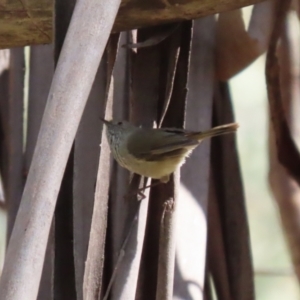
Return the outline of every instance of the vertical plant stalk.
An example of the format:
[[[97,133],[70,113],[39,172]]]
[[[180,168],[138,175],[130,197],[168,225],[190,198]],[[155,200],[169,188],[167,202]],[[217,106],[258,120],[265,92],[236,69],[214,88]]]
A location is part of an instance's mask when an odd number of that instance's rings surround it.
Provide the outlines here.
[[[106,233],[107,223],[108,199],[109,183],[110,155],[109,146],[103,131],[102,135],[101,146],[101,152],[98,171],[93,212],[87,258],[85,268],[83,286],[83,300],[89,300],[100,299],[104,259],[104,249]],[[108,104],[105,115],[105,118],[110,118],[112,114],[110,102]]]
[[[130,180],[130,172],[122,167],[113,159],[111,177],[109,206],[110,206],[108,219],[109,229],[106,241],[109,254],[108,263],[111,267],[113,273],[106,288],[106,296],[110,293],[110,289],[114,292],[109,296],[111,300],[118,299],[129,296],[121,295],[118,292],[119,288],[124,291],[126,285],[130,285],[132,277],[122,272],[123,263],[127,253],[125,249],[121,251],[125,255],[120,258],[120,247],[123,249],[124,235],[127,231],[126,220],[130,212],[130,208],[133,201],[122,201],[127,191]],[[128,120],[129,116],[129,99],[131,66],[132,50],[125,48],[121,46],[118,51],[118,56],[115,65],[113,74],[114,80],[114,93],[113,116],[113,120]],[[132,32],[124,32],[120,34],[120,45],[130,42],[131,38]],[[125,280],[119,278],[124,274]],[[125,266],[126,271],[129,271],[129,267]],[[132,288],[129,289],[133,293]]]
[[[101,138],[103,125],[99,117],[104,115],[106,103],[106,79],[107,51],[103,56],[94,81],[76,136],[74,144],[74,165],[73,198],[73,208],[74,214],[73,218],[74,242],[74,262],[75,270],[76,292],[77,300],[83,300],[83,284],[84,273],[89,241],[95,196],[95,187],[99,163]]]
[[[178,60],[175,56],[172,62],[169,58],[166,62],[170,65],[161,66],[159,61],[158,66],[160,72],[161,84],[156,96],[160,100],[157,107],[161,115],[157,115],[157,119],[165,115],[163,121],[159,120],[163,127],[183,127],[186,108],[187,82],[189,66],[191,33],[192,27],[191,22],[181,22],[179,30],[163,42],[160,48],[156,49],[163,59],[167,54],[177,56],[179,52]],[[163,212],[163,205],[165,201],[172,198],[175,202],[175,188],[173,178],[166,184],[162,184],[151,188],[146,229],[140,268],[136,299],[155,299],[156,295],[158,280],[159,255],[160,241],[160,224]],[[174,61],[177,61],[175,76],[172,73],[175,66]],[[174,39],[171,44],[170,39]],[[169,81],[174,81],[174,85]],[[168,238],[166,235],[162,238]],[[180,46],[180,50],[176,49]],[[168,90],[172,87],[172,91]]]
[[[104,125],[103,128],[101,142],[101,151],[98,170],[94,204],[89,243],[88,246],[87,258],[85,267],[83,287],[83,300],[92,300],[100,298],[101,292],[104,258],[104,249],[106,237],[108,206],[109,187],[110,175],[110,151],[104,128]],[[107,100],[105,112],[105,119],[111,119],[112,115],[113,91],[113,86],[112,73],[117,53],[119,36],[118,34],[112,36],[107,47],[108,57],[107,82],[106,95],[105,97]]]
[[[113,284],[115,279],[117,275],[120,271],[120,266],[123,260],[126,253],[128,246],[129,239],[131,238],[132,234],[132,233],[136,233],[136,229],[137,225],[139,211],[138,210],[131,224],[126,237],[124,241],[118,254],[118,259],[117,257],[116,263],[113,269],[112,275],[109,281],[107,288],[104,295],[103,300],[107,300]]]
[[[146,127],[152,127],[154,122],[157,118],[157,106],[159,97],[157,92],[159,88],[160,80],[159,63],[161,56],[159,50],[159,45],[155,45],[149,48],[145,48],[137,49],[137,54],[133,57],[132,62],[131,93],[130,98],[130,120],[135,124],[142,125]],[[126,299],[138,299],[137,292],[139,288],[140,273],[142,268],[143,252],[145,240],[145,231],[149,206],[149,189],[146,190],[146,197],[138,207],[137,203],[130,204],[128,219],[130,225],[138,209],[138,224],[133,230],[132,236],[128,242],[128,250],[124,258],[122,266],[120,279],[126,280],[126,275],[129,279],[124,285],[122,293],[114,293],[114,299],[121,299],[116,296]],[[160,29],[156,28],[150,28],[148,29],[141,29],[137,31],[137,42],[147,39]],[[134,174],[128,190],[134,191],[141,184],[140,176]],[[118,286],[122,286],[122,281],[118,281]],[[126,224],[126,231],[129,226]]]
[[[160,229],[159,245],[158,268],[157,280],[156,299],[159,300],[169,300],[173,299],[174,274],[175,258],[175,225],[176,195],[176,191],[174,191],[175,197],[169,199],[165,201],[161,220]],[[174,181],[176,180],[177,184],[174,184],[174,188],[179,185],[179,171],[174,176]]]
[[[209,192],[208,221],[208,235],[207,258],[207,270],[209,274],[206,274],[208,281],[210,276],[213,278],[214,287],[217,299],[228,300],[232,300],[230,288],[230,279],[228,275],[228,264],[226,256],[226,252],[224,240],[224,236],[222,233],[222,223],[219,204],[216,193],[216,186],[213,177],[211,173],[210,180]]]
[[[101,58],[120,4],[120,0],[104,0],[100,2],[96,0],[85,1],[79,0],[76,4],[70,25],[52,82],[45,111],[32,162],[16,221],[9,244],[3,271],[0,282],[0,292],[2,300],[36,299],[40,280],[49,232],[60,184],[75,134],[87,99]]]
[[[278,42],[283,26],[285,18],[291,2],[290,0],[282,0],[277,3],[275,22],[272,33],[266,61],[266,71],[267,87],[271,121],[274,132],[277,149],[278,160],[286,169],[297,182],[300,186],[300,155],[296,145],[291,135],[284,111],[281,93],[280,80],[280,72],[276,50],[277,48]]]
[[[24,155],[25,170],[24,173],[28,174],[36,143],[44,111],[46,105],[47,95],[48,95],[54,70],[53,45],[48,45],[30,46],[30,68],[29,81],[27,122],[26,149]],[[43,269],[38,295],[38,299],[45,300],[53,300],[53,288],[54,246],[53,226],[50,232]]]
[[[174,289],[174,294],[180,294],[183,299],[204,299],[204,287],[206,263],[207,229],[207,210],[208,192],[210,165],[210,140],[202,142],[200,146],[196,148],[181,169],[181,185],[179,191],[177,214],[176,219],[177,232],[176,255],[176,267]],[[209,16],[193,21],[193,30],[191,50],[190,67],[188,82],[188,95],[186,111],[186,128],[200,131],[211,127],[213,96],[215,81],[216,22],[214,16]],[[194,283],[192,286],[190,282]]]
[[[4,189],[8,208],[7,241],[9,240],[13,227],[20,203],[24,185],[23,170],[23,113],[24,85],[25,65],[24,52],[24,48],[17,48],[9,50],[11,51],[10,59],[9,82],[9,98],[3,98],[8,102],[7,111],[7,126],[4,132],[4,142],[7,141],[7,155],[6,159],[8,164],[7,173],[3,174]]]
[[[219,255],[221,250],[218,244],[223,241],[218,240],[218,235],[210,236],[210,261],[212,276],[215,284],[221,284],[216,287],[216,291],[225,291],[229,282],[230,294],[233,300],[252,300],[255,298],[254,291],[253,271],[251,253],[249,230],[248,226],[243,187],[236,144],[236,136],[233,134],[214,138],[211,142],[211,170],[214,183],[216,187],[215,192],[220,219],[227,268],[225,270],[223,262],[218,266]],[[234,117],[228,85],[228,83],[219,83],[216,87],[214,103],[214,125],[223,124],[234,122]],[[215,222],[216,227],[209,231],[218,230],[218,226]],[[227,282],[223,272],[227,270]],[[218,273],[219,268],[224,270]],[[223,300],[221,295],[217,296]],[[215,245],[217,249],[212,248]]]

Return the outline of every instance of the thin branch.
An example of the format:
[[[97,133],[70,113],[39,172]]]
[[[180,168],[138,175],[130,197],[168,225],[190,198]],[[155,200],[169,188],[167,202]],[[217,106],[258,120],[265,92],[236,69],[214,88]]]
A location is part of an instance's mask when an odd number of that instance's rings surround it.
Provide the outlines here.
[[[110,280],[106,291],[104,296],[103,300],[107,300],[113,283],[115,279],[121,263],[125,255],[128,242],[133,230],[137,225],[138,215],[140,204],[137,208],[137,211],[132,222],[126,237],[123,243],[119,252],[119,255],[112,275]]]
[[[121,263],[125,255],[125,251],[123,250],[121,250],[118,257],[115,268],[114,267],[113,273],[109,282],[107,289],[103,298],[103,300],[107,300],[114,281],[117,275],[118,270]]]
[[[122,47],[126,47],[130,49],[139,48],[150,47],[156,45],[160,43],[166,39],[171,35],[172,35],[177,28],[178,28],[180,23],[175,23],[173,24],[165,26],[165,27],[160,31],[156,34],[152,36],[144,41],[136,43],[130,43],[122,45]]]
[[[36,147],[20,207],[9,244],[3,271],[0,282],[0,292],[2,300],[36,299],[43,265],[48,236],[61,180],[76,131],[87,99],[101,58],[120,4],[120,0],[104,0],[100,2],[96,0],[77,1],[70,25],[53,79]]]
[[[165,91],[164,100],[162,105],[161,114],[159,118],[158,128],[159,127],[160,128],[165,117],[171,100],[173,89],[174,83],[177,67],[178,60],[180,52],[180,36],[181,30],[176,30],[175,32],[170,39],[168,53],[168,63],[166,72],[166,76]],[[180,28],[179,24],[176,28]]]
[[[258,269],[254,271],[255,276],[259,276],[276,277],[294,277],[295,275],[295,274],[292,270],[288,269]]]
[[[120,244],[123,243],[121,249],[125,250],[124,256],[121,260],[117,257],[118,263],[115,263],[116,272],[113,279],[111,279],[112,287],[111,299],[134,299],[136,293],[136,289],[140,265],[141,255],[144,239],[148,205],[149,189],[145,190],[146,199],[137,202],[137,196],[134,198],[126,200],[126,214],[126,218],[123,222],[122,240]],[[134,174],[128,190],[130,192],[137,189],[138,187],[147,182],[146,178],[141,179],[139,175]],[[120,246],[118,246],[118,252],[120,255]],[[136,217],[136,224],[135,226],[134,221]],[[125,236],[125,243],[124,241]]]

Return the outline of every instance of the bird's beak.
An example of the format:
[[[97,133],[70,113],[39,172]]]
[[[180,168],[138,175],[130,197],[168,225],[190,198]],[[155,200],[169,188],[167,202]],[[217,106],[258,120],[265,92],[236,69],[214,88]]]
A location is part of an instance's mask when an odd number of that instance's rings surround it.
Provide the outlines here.
[[[109,125],[111,123],[109,121],[105,120],[105,119],[100,117],[100,119],[105,125]]]

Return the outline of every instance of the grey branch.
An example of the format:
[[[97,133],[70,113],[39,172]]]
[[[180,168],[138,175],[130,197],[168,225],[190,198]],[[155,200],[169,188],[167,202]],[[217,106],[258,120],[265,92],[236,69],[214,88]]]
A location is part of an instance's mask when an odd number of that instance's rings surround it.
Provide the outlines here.
[[[6,258],[0,284],[1,299],[6,300],[32,300],[36,299],[43,265],[48,236],[58,193],[67,160],[78,125],[106,44],[120,4],[120,0],[104,0],[100,2],[96,0],[77,1],[70,25],[53,79],[32,162],[16,221],[8,247]]]

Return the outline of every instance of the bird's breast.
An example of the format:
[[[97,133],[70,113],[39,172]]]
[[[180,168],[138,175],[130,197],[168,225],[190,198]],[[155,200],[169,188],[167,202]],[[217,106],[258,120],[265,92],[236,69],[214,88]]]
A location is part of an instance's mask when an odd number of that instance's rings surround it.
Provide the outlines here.
[[[120,165],[130,171],[146,177],[154,178],[155,179],[159,179],[168,175],[174,172],[177,168],[183,164],[185,160],[184,157],[168,158],[162,161],[148,161],[136,158],[132,155],[126,151],[123,151],[119,149],[115,149],[115,151],[112,151],[114,157]]]

